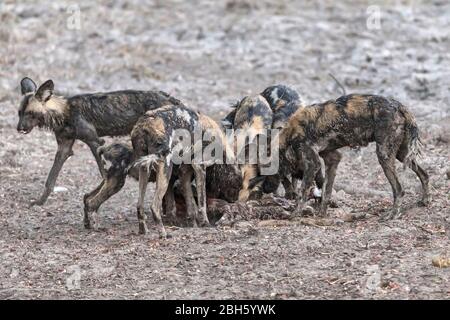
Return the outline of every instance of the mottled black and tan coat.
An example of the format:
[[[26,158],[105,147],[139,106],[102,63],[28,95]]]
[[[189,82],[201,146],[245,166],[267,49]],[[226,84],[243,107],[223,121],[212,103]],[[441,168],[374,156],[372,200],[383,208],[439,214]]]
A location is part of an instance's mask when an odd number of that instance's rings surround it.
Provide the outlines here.
[[[428,204],[429,196],[428,175],[418,164],[416,160],[420,145],[419,130],[413,115],[399,102],[393,99],[375,95],[364,95],[354,94],[343,96],[337,99],[299,109],[290,119],[287,126],[281,131],[279,140],[280,150],[280,157],[291,163],[291,167],[302,160],[305,172],[303,177],[300,196],[298,200],[298,210],[302,210],[308,198],[309,192],[313,185],[314,177],[321,168],[320,158],[324,159],[325,169],[325,176],[320,213],[326,215],[327,203],[331,194],[336,172],[341,156],[337,150],[343,147],[367,146],[371,142],[375,142],[378,160],[392,188],[394,197],[394,208],[384,218],[401,217],[400,206],[404,193],[398,179],[395,168],[396,159],[403,163],[414,171],[420,179],[423,190],[422,204]],[[294,154],[287,154],[291,147]],[[281,164],[281,168],[289,168]],[[287,172],[280,172],[281,176]]]
[[[194,141],[195,133],[199,131],[203,133],[213,131],[223,145],[222,149],[226,157],[233,157],[233,151],[229,150],[225,137],[219,127],[213,120],[182,105],[164,107],[148,112],[138,120],[131,134],[135,161],[134,166],[139,167],[139,196],[138,207],[139,233],[147,233],[143,206],[149,173],[154,169],[156,176],[156,185],[154,197],[151,206],[151,211],[159,232],[160,237],[165,238],[167,234],[161,219],[162,201],[167,192],[172,174],[174,151],[177,146],[181,142],[174,139],[175,131],[183,129],[191,133],[191,140],[189,146],[183,141],[183,150],[192,151],[194,145],[199,143],[200,147],[204,147],[203,141]],[[178,164],[178,176],[183,196],[186,202],[186,208],[188,216],[194,225],[209,225],[206,204],[206,167],[214,164],[201,161],[191,161],[191,163]],[[197,204],[193,194],[191,185],[192,175],[194,175],[197,194]]]
[[[263,90],[261,94],[268,102],[273,112],[272,129],[281,130],[287,123],[290,117],[300,108],[305,106],[301,97],[296,90],[286,85],[279,84],[277,85],[270,86]],[[285,172],[290,172],[289,176],[284,176],[281,182],[285,190],[285,197],[289,199],[294,199],[297,195],[296,191],[297,187],[297,180],[302,178],[302,172],[301,168],[296,168],[296,170],[288,170]],[[270,193],[274,192],[278,189],[279,183],[278,179],[274,179],[271,177],[265,177],[262,188],[264,193]],[[319,187],[321,187],[321,183],[319,182]],[[319,179],[320,181],[320,173],[319,175]]]
[[[240,163],[243,181],[241,190],[239,194],[239,201],[246,201],[250,199],[255,199],[260,197],[262,193],[262,182],[255,183],[250,187],[250,182],[260,176],[260,165],[259,160],[255,151],[258,147],[258,142],[259,136],[268,136],[272,127],[273,113],[266,99],[260,95],[250,96],[245,97],[233,107],[233,110],[222,120],[222,124],[225,128],[234,130],[234,148],[237,158]]]
[[[22,99],[19,110],[19,119],[17,127],[18,132],[25,134],[30,133],[34,127],[44,128],[54,132],[58,146],[54,162],[46,181],[44,191],[39,199],[30,204],[43,205],[52,191],[60,171],[64,163],[73,153],[72,148],[75,140],[80,140],[87,144],[95,158],[102,177],[106,174],[96,150],[104,143],[103,136],[120,136],[129,134],[139,117],[149,110],[170,104],[180,104],[178,100],[161,91],[137,91],[129,90],[103,93],[83,94],[65,97],[54,95],[54,82],[50,80],[45,82],[38,88],[30,78],[24,78],[21,82]]]

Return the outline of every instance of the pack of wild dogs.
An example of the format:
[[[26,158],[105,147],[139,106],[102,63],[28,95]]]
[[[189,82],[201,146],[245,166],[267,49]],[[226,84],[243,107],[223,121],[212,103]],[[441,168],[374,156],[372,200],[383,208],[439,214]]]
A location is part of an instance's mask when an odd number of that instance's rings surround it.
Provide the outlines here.
[[[139,181],[139,195],[137,206],[139,233],[146,234],[147,228],[144,204],[148,182],[155,182],[155,189],[150,211],[161,238],[168,237],[161,216],[177,217],[176,192],[184,199],[185,217],[191,226],[210,226],[207,208],[209,198],[219,198],[230,202],[260,199],[265,193],[277,193],[283,186],[285,198],[296,200],[298,213],[311,209],[307,204],[312,197],[316,198],[317,206],[313,211],[318,215],[326,215],[341,154],[338,149],[345,147],[361,147],[375,141],[377,158],[392,188],[394,200],[392,210],[383,215],[382,219],[398,218],[402,215],[401,206],[404,192],[396,174],[396,159],[413,170],[420,180],[423,192],[421,205],[429,204],[429,176],[417,162],[421,145],[418,127],[412,113],[402,104],[394,99],[377,95],[351,94],[321,103],[305,105],[296,90],[284,85],[269,86],[259,94],[245,97],[232,106],[229,113],[219,124],[204,114],[187,107],[179,100],[162,91],[141,91],[129,90],[101,93],[83,94],[65,97],[54,94],[54,83],[50,79],[38,87],[29,77],[21,80],[22,99],[19,110],[18,133],[29,134],[35,126],[53,131],[57,142],[57,152],[42,193],[31,205],[43,205],[53,190],[58,175],[65,161],[73,154],[72,149],[75,140],[80,140],[88,145],[96,161],[103,181],[96,188],[84,196],[84,227],[93,229],[97,224],[97,212],[100,206],[123,187],[128,175]],[[205,150],[209,146],[204,140],[188,139],[183,142],[175,137],[175,132],[181,129],[193,136],[196,132],[213,134],[215,144],[226,159],[234,159],[240,151],[236,146],[236,140],[244,141],[243,154],[261,141],[259,137],[271,131],[277,134],[268,139],[268,155],[278,164],[275,172],[266,173],[267,164],[261,162],[258,154],[255,161],[241,162],[197,161],[174,162],[174,157],[195,150]],[[127,136],[131,137],[131,144],[116,142],[106,146],[103,137]],[[236,135],[233,140],[226,137],[229,130],[239,132],[246,138]],[[299,191],[296,183],[301,180]]]

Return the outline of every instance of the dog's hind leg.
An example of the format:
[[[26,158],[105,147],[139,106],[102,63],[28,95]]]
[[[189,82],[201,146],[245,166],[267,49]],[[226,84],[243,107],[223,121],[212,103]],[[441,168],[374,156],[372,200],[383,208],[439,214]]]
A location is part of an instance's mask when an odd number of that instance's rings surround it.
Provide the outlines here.
[[[420,202],[421,205],[426,206],[428,205],[430,201],[429,192],[429,177],[425,170],[419,166],[415,160],[412,160],[410,166],[410,167],[416,174],[419,178],[421,182],[423,195],[422,194],[422,199]]]
[[[100,173],[102,177],[102,178],[106,178],[107,174],[107,172],[103,165],[102,160],[100,156],[97,151],[98,149],[102,144],[102,140],[95,141],[89,140],[85,141],[84,141],[89,147],[95,159]]]
[[[241,169],[243,179],[241,191],[240,189],[239,194],[238,201],[242,202],[246,202],[249,198],[251,192],[250,187],[250,181],[257,176],[257,165],[253,164],[245,164]]]
[[[328,203],[330,200],[333,188],[337,168],[341,160],[342,156],[339,151],[331,151],[321,156],[324,160],[325,166],[326,167],[325,172],[325,178],[323,183],[322,192],[322,196],[320,210],[320,214],[325,216],[326,215]]]
[[[285,191],[285,198],[288,199],[296,199],[297,197],[297,180],[293,177],[291,175],[291,180],[289,180],[289,178],[285,176],[283,176],[282,180],[282,184]]]
[[[99,137],[95,128],[92,124],[87,122],[84,120],[78,120],[76,123],[77,137],[82,141],[88,145],[97,163],[98,168],[102,177],[105,178],[107,173],[104,167],[100,157],[97,151],[98,148],[103,145],[105,141]]]
[[[95,190],[84,196],[84,225],[86,229],[92,228],[97,229],[97,222],[95,217],[94,220],[94,225],[92,225],[90,217],[89,218],[90,213],[97,212],[100,206],[108,199],[115,194],[121,190],[125,183],[126,175],[120,176],[114,176],[108,177],[104,180],[101,183]]]
[[[173,179],[171,179],[168,186],[167,191],[163,199],[164,207],[164,211],[165,215],[171,219],[171,223],[172,223],[176,225],[178,224],[177,218],[177,214],[176,216],[177,211],[174,192],[173,187],[174,189],[174,183]]]
[[[429,203],[429,177],[425,170],[420,166],[417,164],[416,160],[412,160],[409,166],[411,170],[415,172],[419,179],[420,179],[422,187],[422,198],[420,202],[419,201],[419,205],[427,206]],[[408,151],[407,149],[407,145],[404,143],[397,154],[397,159],[401,162],[403,162],[406,155]]]
[[[321,169],[321,164],[320,160],[319,155],[315,150],[308,146],[302,145],[303,151],[297,150],[298,155],[297,158],[299,159],[303,158],[304,168],[304,173],[302,181],[300,195],[297,202],[297,207],[296,211],[301,214],[309,197],[310,191],[313,186],[314,180],[316,176],[317,171]]]
[[[72,148],[75,140],[71,138],[67,138],[56,135],[58,149],[53,164],[46,181],[44,191],[38,200],[32,201],[29,206],[38,205],[43,205],[47,200],[55,185],[58,176],[65,162],[73,153]]]
[[[386,220],[396,218],[400,218],[402,214],[401,213],[400,208],[404,192],[400,183],[397,176],[395,166],[395,158],[396,152],[389,151],[387,147],[390,144],[386,143],[381,144],[377,143],[376,151],[380,165],[381,165],[386,176],[392,188],[394,199],[393,209],[386,214],[387,215],[381,216],[382,220]]]

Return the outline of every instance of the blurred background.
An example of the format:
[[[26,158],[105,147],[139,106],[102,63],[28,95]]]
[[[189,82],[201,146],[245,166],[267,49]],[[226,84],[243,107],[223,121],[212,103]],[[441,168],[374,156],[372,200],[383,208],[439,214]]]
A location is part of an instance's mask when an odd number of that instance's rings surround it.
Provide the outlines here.
[[[450,3],[442,0],[430,1],[415,0],[393,1],[274,1],[261,0],[177,1],[110,0],[92,1],[1,1],[0,8],[0,115],[3,126],[15,124],[15,118],[10,116],[18,105],[18,85],[21,78],[27,75],[39,83],[52,78],[61,94],[123,89],[159,89],[168,91],[193,107],[212,114],[223,112],[230,102],[249,93],[256,93],[273,83],[286,83],[294,86],[309,103],[337,97],[341,93],[327,73],[333,73],[349,92],[366,92],[392,95],[411,106],[420,117],[432,114],[439,119],[449,114],[450,44]]]

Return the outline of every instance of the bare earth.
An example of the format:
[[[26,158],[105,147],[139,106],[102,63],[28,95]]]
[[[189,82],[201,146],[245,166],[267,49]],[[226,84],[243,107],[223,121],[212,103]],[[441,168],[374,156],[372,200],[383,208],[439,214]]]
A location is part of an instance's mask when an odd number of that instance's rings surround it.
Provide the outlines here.
[[[368,5],[365,1],[329,2],[318,4],[314,1],[198,1],[197,6],[187,1],[97,1],[39,1],[20,1],[8,1],[0,1],[0,299],[134,298],[173,299],[236,298],[403,299],[450,299],[450,268],[436,268],[431,261],[434,256],[450,257],[450,181],[445,173],[450,169],[450,3],[446,1],[369,1],[381,9],[380,29],[369,30],[366,25]],[[235,99],[277,83],[293,84],[308,103],[337,98],[341,94],[329,75],[330,71],[342,82],[348,93],[373,93],[394,96],[412,109],[420,125],[425,146],[424,158],[419,161],[430,174],[433,200],[427,209],[414,205],[420,197],[420,184],[413,172],[398,167],[406,193],[403,219],[380,223],[377,217],[392,204],[390,187],[376,159],[373,145],[359,153],[348,149],[338,170],[335,196],[340,208],[330,210],[331,217],[338,218],[350,213],[367,213],[366,219],[330,226],[310,226],[287,222],[279,226],[261,225],[258,221],[242,222],[230,228],[170,228],[173,239],[159,240],[154,229],[145,237],[137,235],[137,183],[129,180],[123,191],[104,205],[100,213],[104,231],[84,231],[82,223],[82,196],[100,182],[95,162],[86,146],[76,142],[74,156],[68,160],[57,182],[58,189],[44,206],[28,208],[27,204],[40,194],[57,148],[52,133],[36,130],[24,137],[15,131],[20,98],[18,83],[26,75],[41,83],[51,77],[60,93],[75,93],[125,89],[161,89],[173,94],[194,108],[219,119]],[[67,6],[80,2],[81,29],[71,29],[72,8]]]

